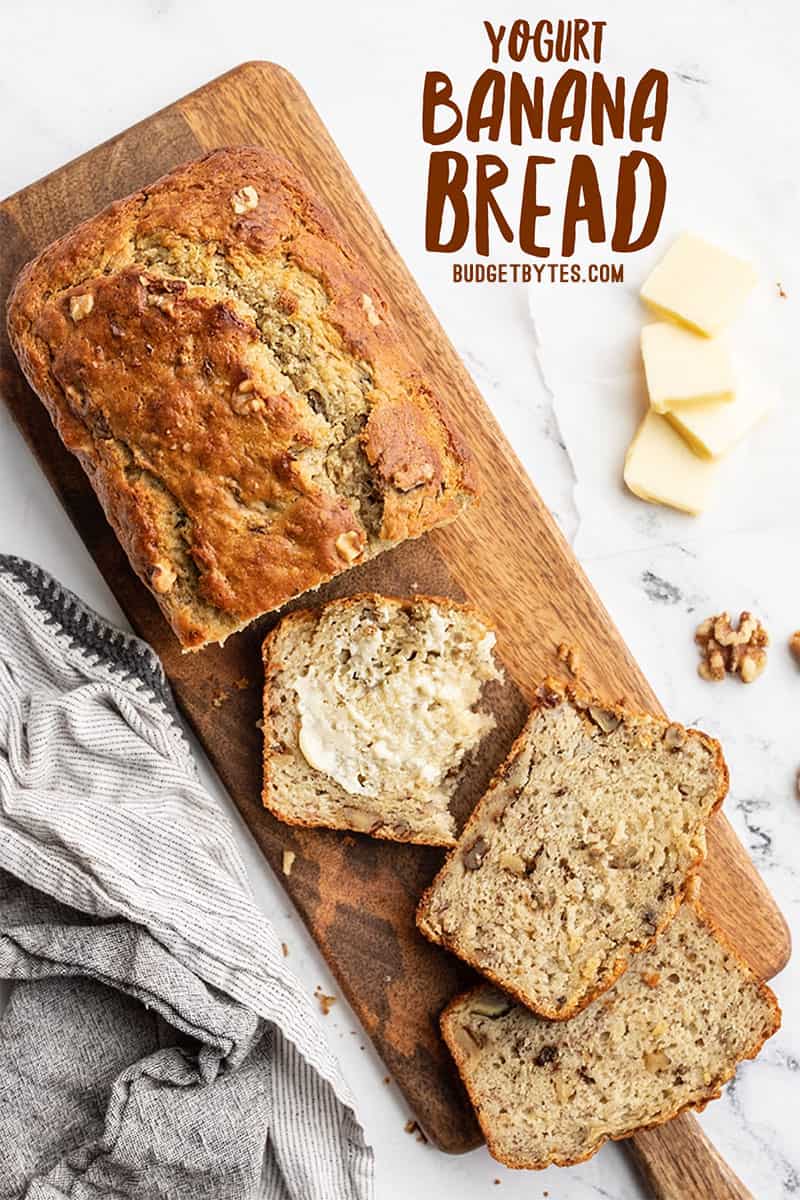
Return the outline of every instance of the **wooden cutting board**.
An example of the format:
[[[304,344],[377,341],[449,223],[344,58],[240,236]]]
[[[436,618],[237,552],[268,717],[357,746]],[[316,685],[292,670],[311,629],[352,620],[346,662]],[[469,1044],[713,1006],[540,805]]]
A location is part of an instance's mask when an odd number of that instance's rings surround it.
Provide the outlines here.
[[[350,573],[316,595],[313,601],[372,588],[400,594],[418,590],[469,598],[494,621],[509,680],[491,696],[499,725],[481,763],[473,763],[460,790],[459,809],[462,817],[524,720],[527,698],[545,673],[564,674],[554,650],[562,640],[581,648],[586,682],[600,694],[659,712],[656,700],[488,409],[298,83],[280,67],[266,63],[247,63],[13,196],[0,206],[0,289],[3,301],[19,265],[56,237],[116,199],[212,147],[263,143],[295,161],[336,214],[381,286],[416,360],[445,400],[482,463],[486,494],[482,504],[456,523]],[[299,910],[390,1071],[425,1129],[443,1149],[459,1153],[479,1143],[479,1132],[438,1034],[437,1017],[444,1004],[469,978],[469,971],[416,934],[412,918],[417,898],[440,864],[441,851],[280,825],[260,805],[260,640],[271,622],[266,618],[221,647],[183,656],[147,591],[134,576],[80,468],[63,447],[19,372],[3,332],[0,342],[0,388],[35,454],[135,630],[160,653],[177,698],[259,845]],[[786,924],[724,817],[718,816],[711,826],[704,903],[758,972],[770,977],[787,962],[790,946]],[[297,854],[290,878],[280,872],[285,848]]]

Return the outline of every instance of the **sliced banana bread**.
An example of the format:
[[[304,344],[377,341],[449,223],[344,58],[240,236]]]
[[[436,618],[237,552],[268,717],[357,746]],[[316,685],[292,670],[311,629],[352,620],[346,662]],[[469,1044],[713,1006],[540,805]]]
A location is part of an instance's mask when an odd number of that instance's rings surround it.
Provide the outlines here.
[[[459,1067],[492,1155],[510,1167],[527,1168],[574,1164],[593,1155],[605,1140],[623,1138],[640,1128],[660,1124],[688,1107],[701,1108],[718,1096],[742,1059],[754,1057],[780,1024],[780,1010],[772,993],[722,940],[700,908],[686,902],[665,933],[603,998],[569,1022],[547,1022],[495,989],[485,985],[452,1001],[441,1020],[444,1037]]]
[[[366,594],[331,602],[317,612],[302,609],[285,617],[264,642],[264,805],[287,823],[361,831],[386,839],[445,845],[455,844],[455,827],[449,808],[464,757],[494,725],[494,717],[478,708],[484,682],[500,678],[493,654],[494,634],[472,610],[453,601],[420,596],[408,600]]]
[[[417,920],[422,933],[453,951],[542,1016],[559,1020],[572,1016],[611,985],[675,914],[691,874],[705,857],[705,823],[727,792],[728,774],[718,743],[699,732],[604,704],[549,682],[541,688],[529,721],[461,835],[458,844],[420,903]]]

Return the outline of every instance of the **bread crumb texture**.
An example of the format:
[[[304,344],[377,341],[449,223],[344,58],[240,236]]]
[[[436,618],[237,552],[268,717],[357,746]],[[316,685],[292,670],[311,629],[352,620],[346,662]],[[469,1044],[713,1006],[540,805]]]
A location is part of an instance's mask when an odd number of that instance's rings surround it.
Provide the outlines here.
[[[628,971],[611,991],[569,1022],[545,1022],[503,993],[484,986],[453,1001],[442,1017],[443,1034],[463,1077],[493,1156],[512,1167],[542,1168],[553,1163],[567,1165],[591,1157],[606,1139],[625,1137],[640,1128],[662,1123],[687,1107],[702,1108],[718,1095],[742,1059],[754,1057],[765,1040],[780,1026],[780,1012],[773,994],[717,936],[702,911],[686,903],[658,942],[642,956],[642,971]]]
[[[727,791],[728,774],[717,742],[696,731],[594,701],[571,688],[564,690],[549,685],[541,688],[535,709],[507,759],[468,822],[455,849],[419,905],[418,924],[425,935],[447,947],[546,1018],[566,1019],[611,985],[674,915],[693,872],[705,857],[705,824]]]
[[[493,655],[494,634],[471,609],[448,600],[419,597],[407,600],[368,595],[330,602],[319,612],[301,611],[288,615],[265,640],[264,803],[277,817],[293,823],[353,830],[396,840],[453,845],[455,830],[449,806],[457,787],[464,758],[494,725],[493,717],[480,707],[484,684],[501,676]]]
[[[23,269],[9,303],[9,333],[19,361],[67,447],[78,456],[136,572],[146,582],[185,648],[221,640],[253,618],[381,551],[453,518],[477,489],[471,458],[397,337],[384,300],[302,178],[283,160],[257,147],[216,151],[116,204],[54,244]]]

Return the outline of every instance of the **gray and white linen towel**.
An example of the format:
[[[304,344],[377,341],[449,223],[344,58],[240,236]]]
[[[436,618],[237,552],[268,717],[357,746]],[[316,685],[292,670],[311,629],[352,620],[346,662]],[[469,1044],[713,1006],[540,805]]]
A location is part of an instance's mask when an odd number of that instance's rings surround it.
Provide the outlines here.
[[[110,627],[40,569],[21,560],[0,556],[0,976],[15,982],[0,1023],[0,1197],[55,1200],[267,1197],[271,1200],[365,1200],[372,1195],[372,1160],[347,1089],[306,995],[288,969],[272,929],[254,903],[230,827],[199,781],[159,661],[144,643]]]

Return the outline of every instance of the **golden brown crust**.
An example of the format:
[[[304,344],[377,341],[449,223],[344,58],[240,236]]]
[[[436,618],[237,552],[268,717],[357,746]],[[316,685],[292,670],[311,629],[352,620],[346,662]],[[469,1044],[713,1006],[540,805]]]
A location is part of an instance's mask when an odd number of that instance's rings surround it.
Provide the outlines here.
[[[606,972],[583,998],[562,1009],[554,1009],[533,1005],[529,999],[485,965],[455,946],[447,934],[433,929],[426,921],[428,905],[439,880],[444,877],[449,864],[458,852],[458,843],[453,849],[420,899],[415,918],[418,930],[430,941],[443,946],[542,1018],[556,1022],[569,1020],[584,1009],[612,986],[628,968],[634,956],[648,949],[669,924],[684,901],[693,878],[706,858],[705,847],[699,847],[697,856],[687,870],[682,889],[677,891],[652,935],[631,945],[629,951],[614,959]],[[547,677],[539,687],[524,727],[515,740],[508,754],[495,773],[483,798],[479,801],[462,830],[459,842],[480,824],[483,801],[506,776],[526,744],[533,721],[540,709],[560,702],[565,695],[572,703],[576,700],[587,707],[593,705],[622,718],[649,719],[668,725],[665,720],[596,698],[578,685]],[[713,752],[721,783],[708,818],[722,806],[729,785],[729,774],[720,743],[699,730],[687,729],[686,734],[698,739]]]
[[[273,801],[270,784],[271,776],[271,758],[270,749],[272,726],[270,718],[272,709],[271,694],[272,681],[282,666],[275,653],[278,636],[286,631],[287,625],[294,624],[298,625],[310,621],[317,622],[325,606],[316,609],[306,608],[295,610],[281,619],[262,642],[262,658],[264,669],[263,712],[263,776],[262,805],[284,824],[308,828],[336,828],[353,833],[352,826],[345,823],[335,827],[329,821],[317,822],[288,815],[282,807]],[[341,608],[356,608],[363,603],[392,604],[400,611],[409,611],[416,603],[433,604],[445,611],[467,613],[480,619],[490,630],[493,626],[472,605],[444,597],[419,593],[409,597],[404,597],[374,593],[361,593],[331,602]],[[455,838],[448,838],[434,841],[429,835],[418,835],[412,830],[404,834],[391,833],[378,829],[368,835],[379,839],[450,848],[455,845]]]
[[[703,1111],[709,1102],[720,1097],[723,1088],[733,1077],[739,1062],[756,1058],[764,1044],[780,1027],[782,1014],[775,994],[755,973],[698,901],[689,901],[700,919],[738,964],[742,971],[758,989],[772,1012],[772,1020],[761,1039],[735,1063],[729,1073],[717,1082],[701,1100],[680,1105],[648,1124],[632,1127],[620,1133],[604,1137],[583,1155],[571,1158],[553,1158],[543,1162],[515,1159],[503,1154],[492,1135],[492,1131],[482,1115],[479,1099],[474,1093],[464,1068],[465,1058],[456,1040],[449,1036],[448,1018],[463,1004],[482,990],[481,985],[462,993],[449,1002],[440,1016],[440,1026],[443,1038],[454,1060],[487,1143],[487,1147],[494,1158],[509,1168],[537,1170],[552,1166],[572,1166],[588,1160],[609,1140],[622,1140],[640,1132],[657,1127],[688,1110]]]
[[[476,491],[474,464],[400,343],[378,288],[362,271],[332,218],[312,197],[308,185],[284,160],[258,147],[218,150],[110,207],[55,243],[22,270],[9,301],[8,333],[23,369],[68,448],[79,457],[137,574],[148,585],[185,648],[195,648],[227,634],[374,553],[453,518]],[[333,390],[350,390],[361,409],[345,431],[319,414],[306,376],[315,353]],[[329,471],[328,458],[347,441],[352,460],[361,445],[363,483],[351,484]],[[360,489],[369,490],[376,512],[359,503]]]

